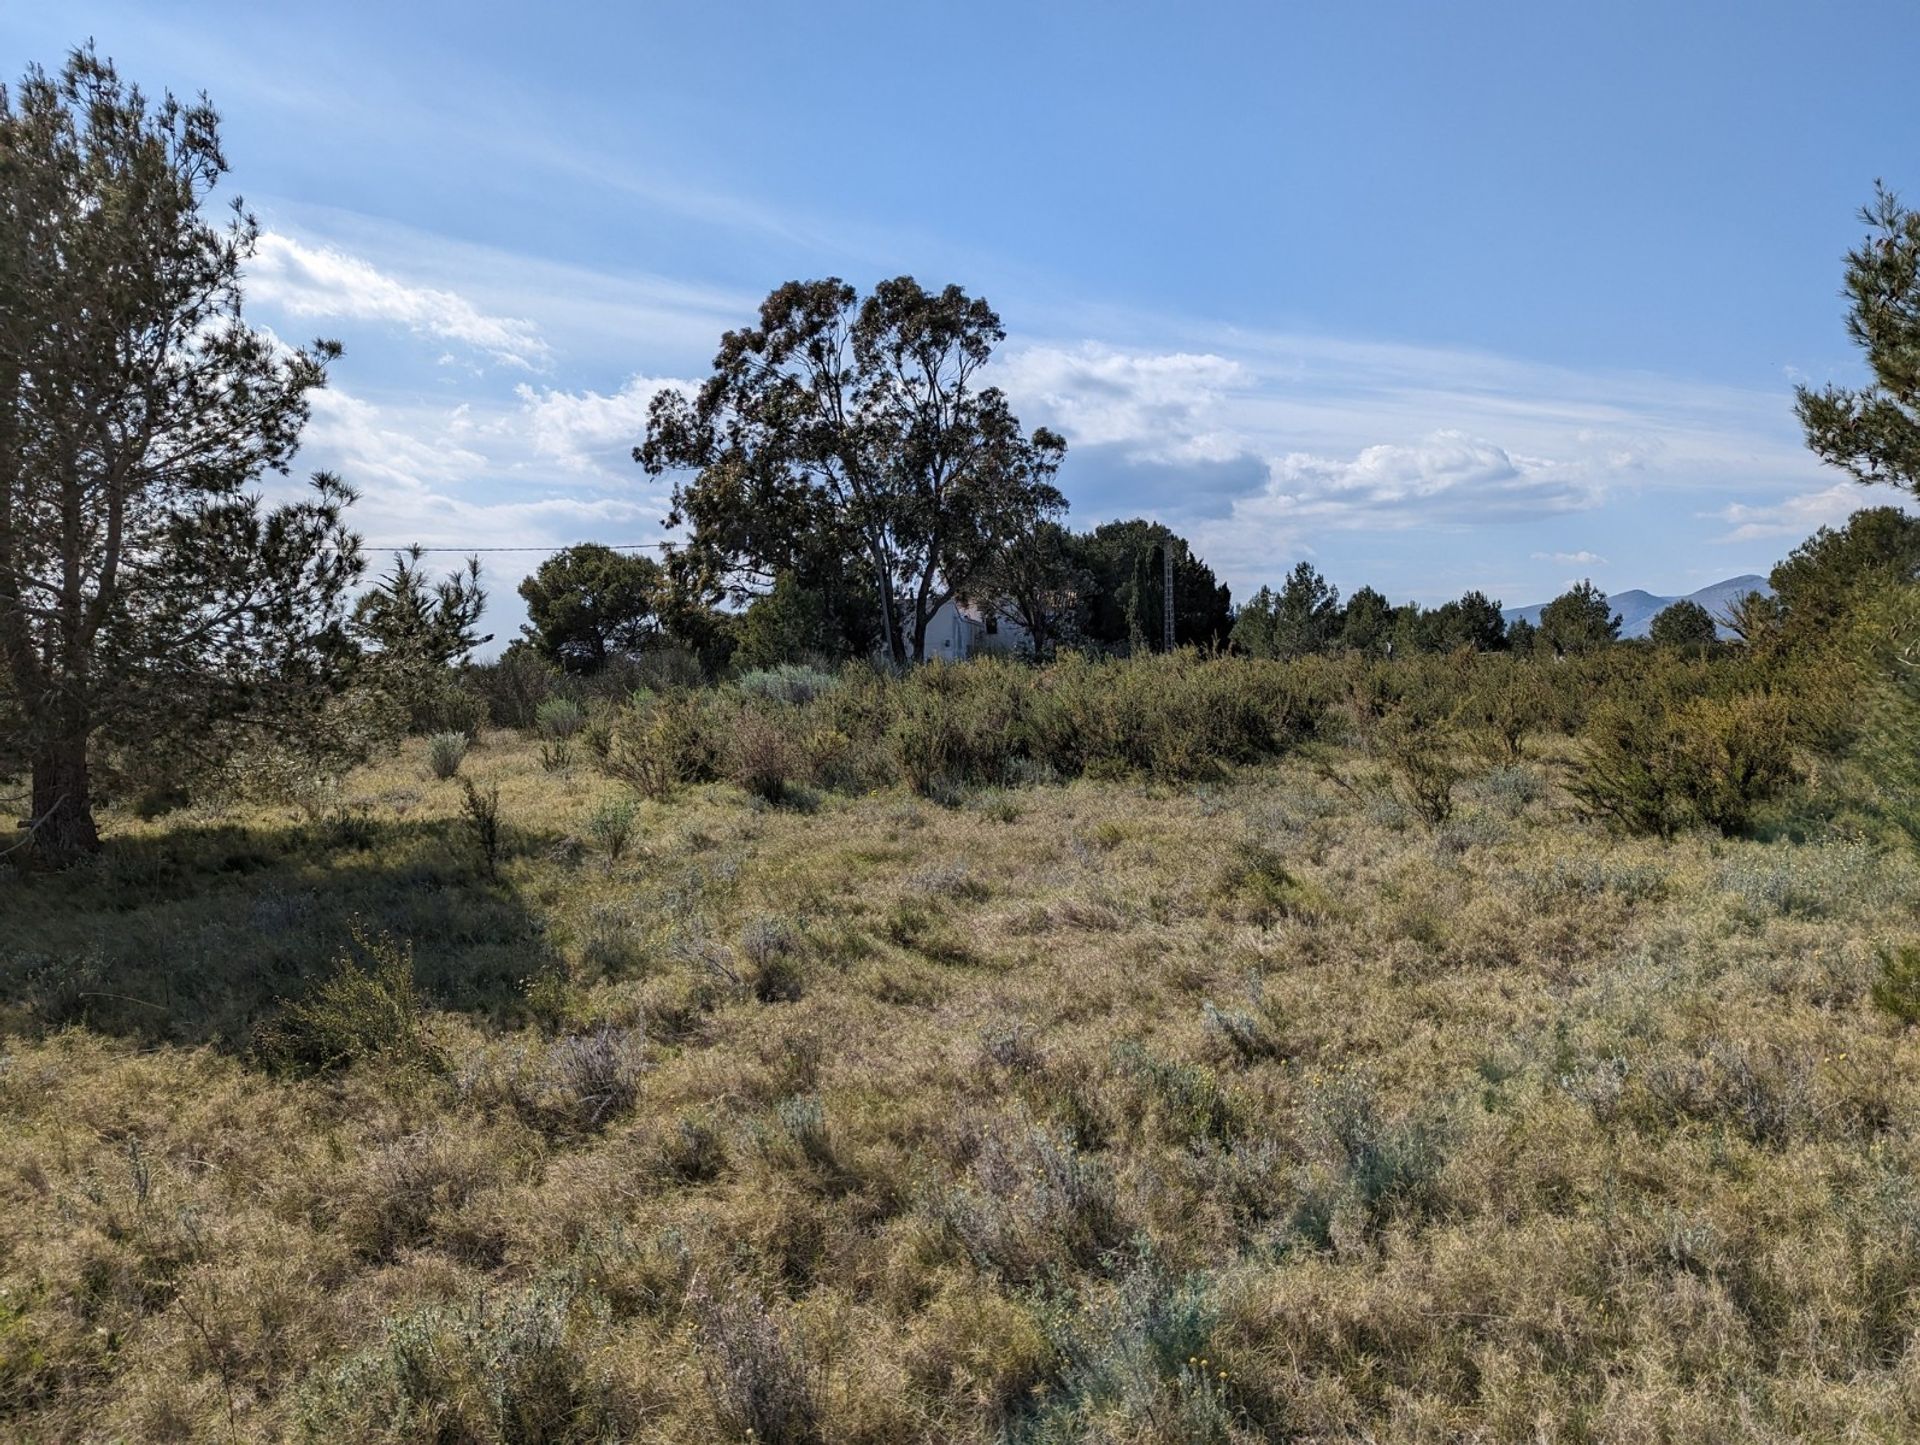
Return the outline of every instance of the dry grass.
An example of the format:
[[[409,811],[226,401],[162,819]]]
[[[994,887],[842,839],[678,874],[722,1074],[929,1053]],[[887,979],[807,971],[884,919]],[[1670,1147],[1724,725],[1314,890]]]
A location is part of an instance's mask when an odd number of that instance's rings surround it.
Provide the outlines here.
[[[1301,763],[1248,768],[1198,789],[1089,781],[925,800],[897,790],[785,809],[719,783],[636,804],[629,845],[587,847],[616,792],[603,778],[542,767],[538,743],[486,736],[461,773],[500,798],[498,877],[483,876],[455,782],[424,782],[424,744],[350,780],[335,811],[114,820],[116,843],[90,875],[0,881],[0,1436],[24,1440],[281,1439],[901,1441],[1910,1439],[1920,1423],[1920,1040],[1871,999],[1883,959],[1920,933],[1915,865],[1857,842],[1619,841],[1586,824],[1531,763],[1462,780],[1437,827]],[[427,1011],[416,1047],[305,1069],[258,1045],[292,1000],[319,999],[355,929],[408,942]]]

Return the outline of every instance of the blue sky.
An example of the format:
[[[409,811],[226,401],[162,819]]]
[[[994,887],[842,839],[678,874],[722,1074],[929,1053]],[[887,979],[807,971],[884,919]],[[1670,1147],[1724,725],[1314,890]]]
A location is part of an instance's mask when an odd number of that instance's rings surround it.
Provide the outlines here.
[[[1132,4],[334,5],[319,7],[66,1],[0,15],[0,61],[9,77],[89,36],[149,89],[207,90],[225,117],[231,179],[269,228],[250,291],[255,319],[288,337],[337,336],[348,348],[311,430],[304,466],[333,466],[364,491],[358,525],[371,542],[518,545],[657,539],[666,497],[628,458],[653,391],[699,378],[719,338],[781,280],[827,274],[957,281],[994,302],[1011,333],[997,372],[1026,422],[1062,428],[1072,447],[1061,478],[1079,525],[1142,512],[1176,524],[1243,596],[1308,556],[1346,592],[1364,583],[1431,603],[1478,586],[1517,606],[1581,578],[1672,593],[1768,565],[1811,529],[1877,501],[1806,454],[1789,408],[1794,380],[1858,379],[1842,326],[1840,265],[1875,177],[1920,195],[1920,9],[1908,4]],[[497,632],[521,621],[513,587],[537,555],[490,558]]]

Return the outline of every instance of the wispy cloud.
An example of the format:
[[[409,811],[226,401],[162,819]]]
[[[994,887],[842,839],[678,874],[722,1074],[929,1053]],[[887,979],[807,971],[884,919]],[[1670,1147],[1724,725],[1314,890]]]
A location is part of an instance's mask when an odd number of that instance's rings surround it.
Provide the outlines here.
[[[362,258],[328,246],[310,245],[280,232],[263,233],[257,253],[248,267],[248,279],[252,296],[295,317],[394,324],[442,342],[454,342],[484,354],[501,364],[529,370],[543,369],[551,359],[551,349],[532,321],[488,314],[457,292],[407,283]]]
[[[1074,441],[1084,446],[1123,445],[1142,461],[1221,461],[1243,453],[1248,443],[1230,427],[1224,414],[1227,397],[1247,380],[1245,369],[1232,359],[1209,353],[1130,353],[1090,340],[1076,347],[1032,346],[1016,349],[998,368],[999,383],[1032,410],[1043,412]]]
[[[630,449],[645,436],[649,407],[662,391],[675,391],[691,397],[697,385],[689,380],[635,376],[610,395],[590,390],[574,392],[522,384],[515,389],[523,409],[513,425],[523,427],[533,450],[572,472],[587,472],[613,465],[631,470]]]
[[[1456,430],[1440,430],[1413,444],[1375,444],[1345,458],[1295,452],[1273,459],[1265,488],[1257,495],[1234,502],[1235,520],[1292,523],[1310,521],[1326,527],[1409,527],[1432,521],[1494,523],[1588,509],[1604,494],[1592,465],[1517,455],[1491,441]]]
[[[1734,503],[1707,515],[1733,525],[1716,540],[1724,542],[1741,542],[1764,539],[1805,537],[1823,526],[1840,526],[1856,511],[1869,506],[1901,504],[1905,499],[1892,492],[1872,493],[1852,481],[1843,481],[1821,490],[1795,494],[1769,504]]]
[[[531,408],[375,403],[333,387],[316,394],[313,417],[303,450],[305,464],[337,470],[364,494],[354,510],[355,527],[374,542],[459,547],[563,546],[617,529],[625,542],[658,539],[667,498],[634,464],[590,463],[556,477],[550,449],[552,440]],[[531,553],[498,564],[515,579],[538,563],[539,555]]]
[[[1575,551],[1536,551],[1530,554],[1532,559],[1538,561],[1547,561],[1562,565],[1606,565],[1608,559],[1589,550],[1582,549]]]

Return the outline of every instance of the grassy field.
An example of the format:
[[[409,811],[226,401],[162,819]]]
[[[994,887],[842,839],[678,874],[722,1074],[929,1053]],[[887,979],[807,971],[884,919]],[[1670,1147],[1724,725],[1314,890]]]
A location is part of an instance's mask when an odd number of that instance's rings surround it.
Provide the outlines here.
[[[506,835],[495,878],[480,865],[457,781],[430,781],[423,743],[348,780],[339,807],[115,817],[106,857],[80,872],[0,881],[0,1436],[27,1441],[217,1439],[1024,1441],[1913,1439],[1920,1422],[1920,1044],[1870,998],[1882,950],[1920,932],[1920,870],[1858,839],[1618,841],[1574,815],[1549,756],[1469,778],[1450,821],[1423,826],[1349,753],[1249,767],[1206,787],[1086,781],[924,800],[897,789],[775,808],[721,783],[630,807],[604,777],[543,770],[539,747],[500,732],[472,751],[463,773],[497,790]]]

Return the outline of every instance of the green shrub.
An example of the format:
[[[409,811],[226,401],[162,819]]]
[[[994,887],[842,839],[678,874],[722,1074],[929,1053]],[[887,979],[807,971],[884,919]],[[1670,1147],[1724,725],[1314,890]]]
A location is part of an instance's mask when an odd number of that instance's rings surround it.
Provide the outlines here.
[[[586,714],[580,704],[570,698],[554,697],[540,703],[534,713],[535,724],[539,731],[550,739],[563,740],[573,738],[586,724]]]
[[[587,833],[605,855],[609,864],[617,862],[629,846],[635,830],[636,810],[632,801],[624,798],[616,798],[603,801],[590,816],[587,822]]]
[[[668,797],[678,779],[672,761],[657,741],[642,715],[629,712],[615,722],[609,733],[605,749],[595,755],[595,764],[606,775],[624,784],[643,797],[658,800]]]
[[[1905,945],[1895,949],[1883,950],[1879,956],[1878,974],[1870,989],[1871,999],[1878,1008],[1905,1025],[1920,1023],[1920,946]]]
[[[833,673],[805,665],[787,664],[743,673],[733,685],[748,698],[797,706],[811,703],[838,685],[840,679]]]
[[[596,1328],[604,1311],[577,1299],[574,1285],[554,1279],[517,1292],[453,1306],[429,1306],[389,1319],[381,1343],[315,1375],[303,1393],[298,1426],[310,1441],[513,1441],[594,1442],[619,1434],[609,1395],[589,1371],[592,1355],[582,1331]]]
[[[1255,922],[1268,923],[1280,918],[1298,918],[1312,922],[1332,915],[1333,901],[1315,885],[1296,878],[1286,867],[1283,857],[1268,845],[1255,841],[1238,842],[1215,887],[1215,896],[1237,913],[1242,911]]]
[[[1547,723],[1553,712],[1551,698],[1540,667],[1529,662],[1506,658],[1482,658],[1477,661],[1474,678],[1460,705],[1459,716],[1474,746],[1489,763],[1511,765],[1523,759],[1525,737]]]
[[[522,643],[515,643],[495,662],[468,665],[459,674],[466,687],[483,701],[494,725],[523,730],[537,726],[537,708],[551,697],[563,679],[560,670]]]
[[[1627,831],[1670,837],[1685,827],[1703,823],[1732,835],[1745,827],[1757,806],[1779,795],[1794,776],[1790,707],[1785,699],[1773,694],[1747,693],[1725,698],[1698,696],[1675,703],[1642,696],[1609,699],[1593,709],[1572,789],[1587,812]]]
[[[1437,723],[1424,723],[1396,714],[1382,722],[1375,732],[1375,748],[1385,761],[1401,802],[1431,829],[1440,827],[1453,815],[1453,791],[1462,776],[1449,755],[1451,738],[1447,730]]]
[[[418,734],[457,733],[469,740],[476,739],[489,720],[488,706],[484,698],[461,684],[453,673],[443,673],[411,703],[408,731]]]
[[[338,956],[335,973],[319,985],[308,998],[291,1005],[261,1033],[258,1042],[261,1055],[280,1066],[307,1072],[332,1072],[369,1058],[404,1067],[439,1067],[442,1060],[426,1018],[426,1007],[415,983],[411,948],[391,938],[355,935],[350,950]]]
[[[468,750],[470,740],[461,732],[447,731],[434,734],[427,739],[427,757],[429,769],[433,777],[439,780],[449,780],[457,774]]]

